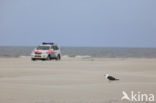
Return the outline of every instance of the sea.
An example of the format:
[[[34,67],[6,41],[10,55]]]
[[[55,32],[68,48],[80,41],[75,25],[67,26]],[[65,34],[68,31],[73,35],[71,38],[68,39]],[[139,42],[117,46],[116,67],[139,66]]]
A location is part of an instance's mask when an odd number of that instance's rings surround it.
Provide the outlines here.
[[[156,58],[156,48],[121,48],[103,47],[61,47],[62,58],[63,57],[70,57],[74,58],[79,57],[98,58]],[[31,46],[0,46],[0,57],[7,57],[5,58],[12,57],[21,57],[30,56],[31,53],[35,47]]]

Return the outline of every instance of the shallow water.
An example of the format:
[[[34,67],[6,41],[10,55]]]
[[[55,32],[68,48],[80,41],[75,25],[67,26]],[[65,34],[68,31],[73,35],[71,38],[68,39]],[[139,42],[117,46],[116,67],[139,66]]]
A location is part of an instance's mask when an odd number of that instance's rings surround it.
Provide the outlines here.
[[[110,58],[156,58],[156,48],[112,48],[96,47],[61,47],[62,55],[65,55],[71,57],[79,57],[83,56],[88,57],[93,57]],[[11,46],[0,46],[0,57],[15,57],[26,56],[30,56],[31,53],[34,48],[34,47]]]

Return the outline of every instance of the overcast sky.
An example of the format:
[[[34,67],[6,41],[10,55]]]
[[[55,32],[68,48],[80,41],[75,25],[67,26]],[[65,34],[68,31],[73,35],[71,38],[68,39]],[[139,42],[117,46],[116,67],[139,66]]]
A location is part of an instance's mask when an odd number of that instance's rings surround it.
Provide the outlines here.
[[[24,46],[38,45],[44,41],[50,41],[55,42],[62,46],[91,46],[114,47],[156,47],[156,0],[0,0],[0,45],[26,45]]]

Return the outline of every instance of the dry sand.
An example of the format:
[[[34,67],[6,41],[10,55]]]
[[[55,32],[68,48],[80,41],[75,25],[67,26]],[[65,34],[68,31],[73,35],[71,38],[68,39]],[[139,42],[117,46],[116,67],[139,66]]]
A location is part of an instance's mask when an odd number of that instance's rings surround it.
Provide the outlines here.
[[[122,59],[118,58],[114,59],[100,59],[96,58],[92,59],[64,59],[60,61],[34,61],[36,62],[31,61],[29,57],[27,58],[0,58],[0,103],[133,103],[126,100],[122,101],[121,100],[123,90],[129,93],[133,90],[134,92],[149,93],[156,95],[156,59],[131,59],[133,58],[126,59]],[[120,79],[121,80],[109,83],[104,77],[104,73],[108,73]],[[142,103],[141,101],[136,103]]]

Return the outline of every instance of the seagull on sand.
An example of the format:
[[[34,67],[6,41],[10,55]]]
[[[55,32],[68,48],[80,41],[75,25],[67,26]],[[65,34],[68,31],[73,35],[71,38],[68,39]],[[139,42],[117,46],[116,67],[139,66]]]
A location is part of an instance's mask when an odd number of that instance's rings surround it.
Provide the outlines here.
[[[106,74],[104,75],[107,80],[111,81],[120,80],[114,77],[109,75],[110,74]]]

